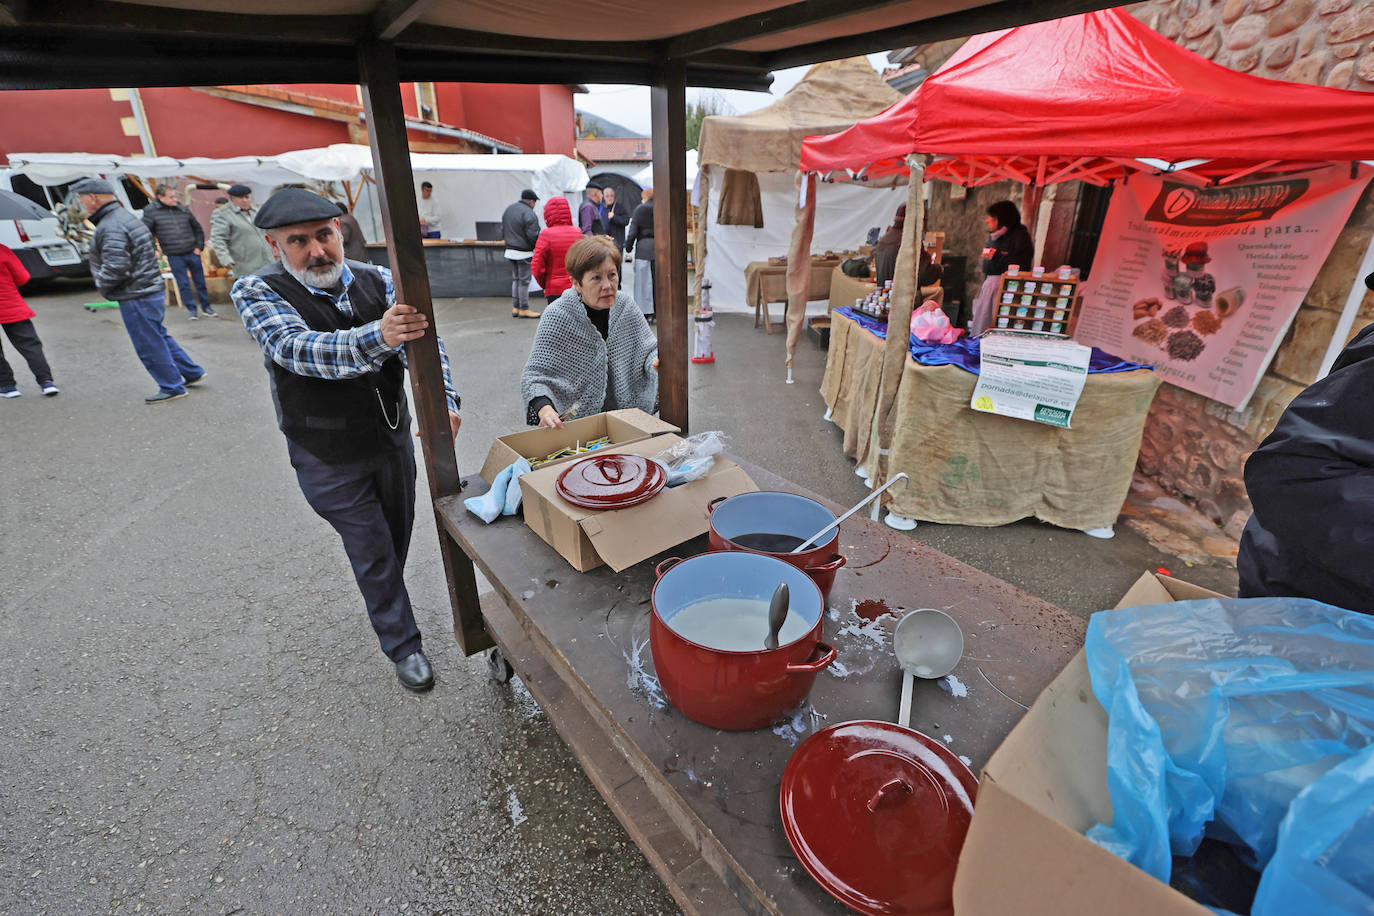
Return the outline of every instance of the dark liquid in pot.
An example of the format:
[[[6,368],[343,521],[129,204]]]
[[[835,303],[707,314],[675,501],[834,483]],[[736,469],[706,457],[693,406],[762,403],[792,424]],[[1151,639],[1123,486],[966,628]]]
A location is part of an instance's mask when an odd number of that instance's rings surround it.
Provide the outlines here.
[[[805,539],[800,537],[785,534],[767,533],[750,533],[736,536],[730,539],[739,546],[754,550],[775,553],[789,553],[802,544]]]

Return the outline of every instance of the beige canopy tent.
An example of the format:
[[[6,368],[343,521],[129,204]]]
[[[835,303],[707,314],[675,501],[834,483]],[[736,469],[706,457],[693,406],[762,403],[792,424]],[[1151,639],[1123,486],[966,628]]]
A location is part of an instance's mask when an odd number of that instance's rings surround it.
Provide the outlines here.
[[[699,144],[700,179],[695,193],[700,202],[697,222],[695,287],[705,276],[713,226],[763,227],[759,177],[760,173],[786,173],[801,181],[798,169],[801,144],[805,136],[838,132],[898,102],[903,97],[882,80],[864,56],[817,64],[781,98],[768,107],[740,116],[709,116],[703,121]],[[795,283],[804,311],[809,283],[809,257],[813,234],[809,226],[803,236],[795,209],[796,191],[790,191],[795,215],[788,250],[789,263],[788,292],[791,300]],[[717,201],[714,219],[707,218],[714,187]],[[842,194],[848,189],[831,186],[827,191]]]

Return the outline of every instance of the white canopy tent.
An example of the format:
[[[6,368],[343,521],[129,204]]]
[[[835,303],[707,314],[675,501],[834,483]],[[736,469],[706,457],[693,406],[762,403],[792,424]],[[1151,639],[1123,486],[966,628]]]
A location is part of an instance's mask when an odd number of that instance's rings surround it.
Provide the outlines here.
[[[183,176],[217,182],[241,182],[252,188],[258,201],[283,184],[313,182],[346,186],[348,196],[358,195],[354,211],[369,241],[381,238],[380,209],[371,191],[373,166],[368,146],[336,143],[328,147],[293,151],[274,156],[224,158],[125,157],[84,153],[19,153],[9,155],[10,167],[42,185],[62,184],[95,174],[111,177],[134,176],[150,180]],[[585,167],[569,157],[556,154],[501,155],[412,153],[411,160],[416,182],[429,181],[446,212],[445,235],[451,238],[476,238],[475,222],[497,220],[506,206],[517,200],[522,189],[532,187],[542,200],[555,195],[575,196],[588,183]]]
[[[687,177],[687,189],[695,192],[699,170],[699,157],[696,149],[688,149],[685,155],[686,162],[685,173]],[[653,175],[653,166],[649,165],[629,177],[642,187],[652,187],[654,182]]]

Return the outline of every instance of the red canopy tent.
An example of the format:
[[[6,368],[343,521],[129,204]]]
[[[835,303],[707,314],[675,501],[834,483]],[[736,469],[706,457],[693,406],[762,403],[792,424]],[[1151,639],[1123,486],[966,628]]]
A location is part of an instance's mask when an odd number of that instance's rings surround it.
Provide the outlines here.
[[[935,155],[926,175],[969,185],[1009,179],[1040,185],[1075,179],[1104,183],[1130,169],[1190,169],[1198,178],[1239,178],[1238,172],[1310,167],[1313,163],[1367,159],[1374,155],[1374,99],[1367,93],[1278,81],[1236,72],[1202,58],[1152,30],[1119,7],[975,36],[912,94],[880,114],[839,133],[803,141],[801,170],[871,179],[906,172],[905,156],[914,152]]]
[[[894,281],[891,324],[904,328],[914,303],[915,246],[922,233],[922,182],[932,177],[971,187],[1011,179],[1035,189],[1071,179],[1104,185],[1136,171],[1163,172],[1196,184],[1229,183],[1241,178],[1374,159],[1374,95],[1280,81],[1238,73],[1204,59],[1156,33],[1122,9],[1115,8],[975,36],[906,99],[842,132],[803,140],[799,165],[804,177],[799,219],[806,236],[814,219],[813,180],[910,180],[908,214]],[[858,458],[876,483],[887,474],[879,459],[891,443],[894,408],[907,351],[905,334],[888,334],[875,417]],[[788,366],[800,333],[805,304],[788,302]]]

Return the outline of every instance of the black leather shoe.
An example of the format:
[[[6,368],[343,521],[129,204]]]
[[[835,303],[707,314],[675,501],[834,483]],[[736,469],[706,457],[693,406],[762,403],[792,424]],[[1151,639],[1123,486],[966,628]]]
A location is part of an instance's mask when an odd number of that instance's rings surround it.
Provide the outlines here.
[[[432,688],[434,684],[434,676],[432,667],[429,661],[422,651],[418,651],[394,663],[397,677],[402,686],[413,692],[423,692]]]

